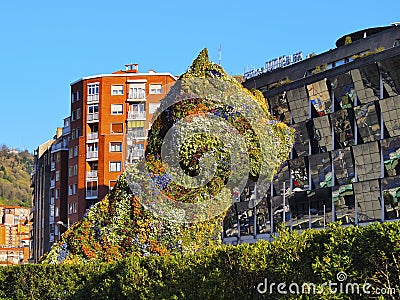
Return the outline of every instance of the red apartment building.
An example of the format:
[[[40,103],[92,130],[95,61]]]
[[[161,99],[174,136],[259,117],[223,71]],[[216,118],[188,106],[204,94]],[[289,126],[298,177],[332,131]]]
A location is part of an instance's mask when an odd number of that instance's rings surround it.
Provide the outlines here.
[[[148,130],[151,126],[152,117],[161,100],[168,92],[177,79],[170,73],[158,73],[152,70],[146,73],[138,73],[138,64],[127,64],[125,69],[112,73],[84,77],[71,84],[71,115],[64,119],[64,128],[58,128],[53,140],[46,143],[48,151],[43,150],[44,144],[38,148],[36,156],[35,174],[33,176],[34,197],[32,238],[34,250],[32,260],[37,261],[70,225],[81,219],[89,207],[103,198],[115,184],[118,177],[130,163],[144,156]],[[45,167],[46,155],[50,151],[50,167]],[[38,182],[49,182],[38,186]]]
[[[96,75],[82,78],[71,84],[71,112],[70,139],[68,147],[68,196],[67,211],[69,222],[73,223],[81,219],[88,207],[102,199],[115,184],[118,177],[129,163],[144,156],[144,149],[152,116],[162,99],[176,81],[176,77],[169,73],[157,73],[151,70],[147,73],[138,73],[138,64],[128,64],[126,69],[109,74]]]

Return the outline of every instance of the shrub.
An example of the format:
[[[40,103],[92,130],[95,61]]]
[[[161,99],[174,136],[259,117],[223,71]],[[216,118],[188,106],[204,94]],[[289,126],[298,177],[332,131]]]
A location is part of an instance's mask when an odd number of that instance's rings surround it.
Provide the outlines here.
[[[399,291],[400,265],[400,222],[392,222],[342,228],[339,224],[333,224],[330,228],[323,230],[306,230],[300,234],[283,230],[279,233],[279,237],[272,242],[260,241],[252,245],[224,246],[209,248],[196,253],[180,254],[173,256],[154,256],[142,257],[132,256],[113,263],[92,263],[73,265],[29,265],[4,267],[0,268],[0,299],[190,299],[374,299],[371,294],[356,295],[332,294],[326,288],[322,294],[299,295],[295,294],[280,295],[274,286],[274,293],[261,295],[257,290],[257,286],[267,280],[268,283],[296,283],[300,286],[304,283],[315,283],[318,289],[326,282],[338,282],[336,277],[339,272],[345,272],[348,276],[346,282],[371,284],[371,293],[380,288],[396,288],[396,296]]]

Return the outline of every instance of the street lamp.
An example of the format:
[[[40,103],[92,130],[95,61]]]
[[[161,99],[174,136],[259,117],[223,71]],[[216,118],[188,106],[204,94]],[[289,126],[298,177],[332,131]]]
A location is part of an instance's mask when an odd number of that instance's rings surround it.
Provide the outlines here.
[[[62,222],[64,221],[59,221],[55,222],[59,225],[63,225],[62,226],[68,229],[70,227],[69,220],[68,218],[68,222],[67,225]]]
[[[59,239],[60,241],[61,231],[60,225],[66,228],[67,229],[69,229],[70,225],[69,219],[68,217],[67,224],[67,225],[62,222],[64,221],[60,221],[62,220],[56,222],[57,225],[58,223],[59,227],[58,234],[59,235]]]

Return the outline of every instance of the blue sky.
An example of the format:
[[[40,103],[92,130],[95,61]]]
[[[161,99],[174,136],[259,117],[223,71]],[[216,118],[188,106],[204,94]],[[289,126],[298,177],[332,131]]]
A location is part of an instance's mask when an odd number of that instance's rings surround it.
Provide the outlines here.
[[[285,54],[292,54],[302,50],[304,57],[311,52],[320,53],[335,47],[336,39],[348,33],[370,27],[387,25],[400,20],[400,2],[383,0],[371,4],[367,1],[236,1],[209,1],[141,1],[137,0],[103,1],[39,1],[0,1],[0,30],[1,34],[0,55],[0,104],[0,144],[32,151],[40,144],[53,136],[57,126],[62,126],[62,119],[69,114],[69,84],[84,76],[112,72],[123,68],[126,63],[139,63],[139,71],[146,72],[151,68],[159,72],[170,72],[177,76],[183,73],[202,48],[207,47],[212,60],[218,61],[218,47],[222,44],[222,65],[229,74],[243,74],[245,66],[263,67],[264,62]]]

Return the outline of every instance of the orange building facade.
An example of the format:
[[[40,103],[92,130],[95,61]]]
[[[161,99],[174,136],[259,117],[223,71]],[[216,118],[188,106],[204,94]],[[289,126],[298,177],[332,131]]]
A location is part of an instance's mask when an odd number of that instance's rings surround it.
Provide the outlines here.
[[[68,146],[68,190],[67,213],[68,222],[71,224],[81,219],[89,207],[103,198],[115,184],[118,177],[130,163],[144,156],[144,152],[147,136],[147,132],[150,127],[153,114],[158,107],[161,100],[167,93],[176,80],[176,77],[169,73],[157,73],[153,71],[146,73],[139,73],[137,64],[129,64],[124,71],[81,78],[77,81],[71,84],[71,106],[70,139]]]

